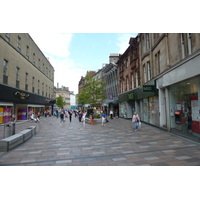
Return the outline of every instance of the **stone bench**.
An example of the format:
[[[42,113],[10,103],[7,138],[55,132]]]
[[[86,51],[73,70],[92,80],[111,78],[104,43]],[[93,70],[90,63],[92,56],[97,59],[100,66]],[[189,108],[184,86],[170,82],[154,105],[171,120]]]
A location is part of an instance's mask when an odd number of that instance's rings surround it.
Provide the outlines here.
[[[8,137],[1,140],[0,141],[0,152],[6,152],[18,146],[23,143],[29,139],[34,135],[35,135],[36,131],[36,127],[34,126],[32,126],[14,135]]]

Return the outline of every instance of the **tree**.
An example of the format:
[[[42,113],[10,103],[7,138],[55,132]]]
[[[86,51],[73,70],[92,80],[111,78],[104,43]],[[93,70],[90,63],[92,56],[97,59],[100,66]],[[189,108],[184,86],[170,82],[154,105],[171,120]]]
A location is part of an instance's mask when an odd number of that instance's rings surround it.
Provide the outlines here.
[[[64,107],[65,103],[66,105],[65,101],[64,101],[62,96],[60,94],[56,99],[56,105],[59,107]]]
[[[98,80],[94,78],[93,78],[91,74],[89,74],[86,76],[85,83],[82,90],[81,91],[78,96],[78,102],[83,104],[91,104],[91,106],[96,106],[102,103],[102,100],[106,98],[105,91],[104,92],[105,83],[104,81]]]

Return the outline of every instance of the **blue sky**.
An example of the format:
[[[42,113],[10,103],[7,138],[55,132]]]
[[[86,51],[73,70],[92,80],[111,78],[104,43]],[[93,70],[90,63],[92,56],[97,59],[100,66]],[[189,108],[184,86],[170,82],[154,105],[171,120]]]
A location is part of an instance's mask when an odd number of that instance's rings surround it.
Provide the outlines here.
[[[58,82],[59,87],[64,86],[69,87],[69,90],[74,92],[76,95],[78,92],[78,83],[81,77],[86,75],[86,72],[91,70],[96,71],[102,68],[102,63],[109,63],[109,57],[110,53],[123,53],[127,49],[129,45],[129,38],[137,36],[137,33],[29,33],[38,46],[44,54],[50,61],[55,70],[54,79],[54,84],[56,87]]]

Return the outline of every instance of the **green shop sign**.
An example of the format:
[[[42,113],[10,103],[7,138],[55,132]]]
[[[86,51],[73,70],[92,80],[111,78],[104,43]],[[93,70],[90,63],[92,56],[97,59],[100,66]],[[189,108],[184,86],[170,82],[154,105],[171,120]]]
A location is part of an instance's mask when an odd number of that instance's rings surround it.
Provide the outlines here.
[[[128,95],[128,100],[134,100],[135,98],[134,92],[130,93]]]
[[[143,92],[155,92],[155,85],[145,85],[147,86],[143,86]]]

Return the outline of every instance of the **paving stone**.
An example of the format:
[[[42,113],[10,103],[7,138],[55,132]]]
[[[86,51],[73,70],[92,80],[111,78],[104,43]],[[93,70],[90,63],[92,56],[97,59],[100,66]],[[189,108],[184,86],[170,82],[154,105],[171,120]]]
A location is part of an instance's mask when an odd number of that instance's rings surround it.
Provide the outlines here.
[[[156,160],[160,158],[157,157],[147,157],[143,159],[147,160]]]
[[[143,123],[143,128],[136,133],[133,133],[131,121],[123,119],[111,120],[105,127],[97,126],[91,126],[86,124],[86,128],[80,127],[83,125],[74,121],[64,124],[63,124],[62,128],[56,118],[52,117],[50,118],[42,118],[40,124],[41,126],[32,139],[9,152],[0,154],[0,165],[19,166],[53,166],[132,166],[190,166],[199,166],[200,154],[200,144],[183,138],[177,137],[173,134],[169,134],[162,130]],[[49,123],[55,124],[49,130]],[[23,129],[26,123],[20,125]]]
[[[119,161],[128,160],[124,157],[120,157],[122,158],[114,158],[111,160],[115,161]]]
[[[73,161],[71,160],[63,160],[59,161],[56,161],[56,165],[57,164],[70,163]]]
[[[191,159],[191,157],[187,156],[180,156],[178,157],[174,157],[179,160]]]

